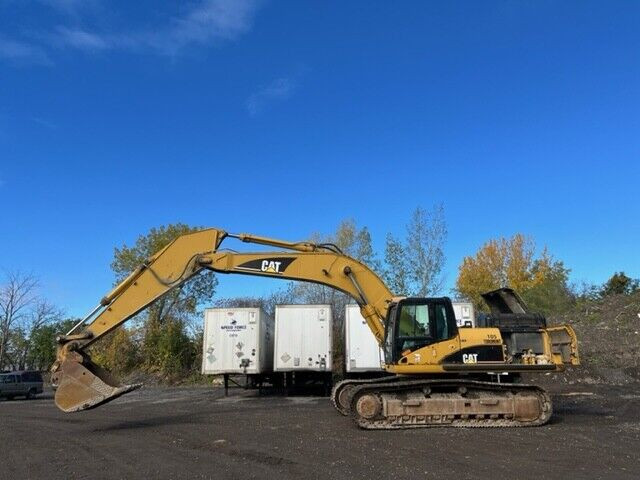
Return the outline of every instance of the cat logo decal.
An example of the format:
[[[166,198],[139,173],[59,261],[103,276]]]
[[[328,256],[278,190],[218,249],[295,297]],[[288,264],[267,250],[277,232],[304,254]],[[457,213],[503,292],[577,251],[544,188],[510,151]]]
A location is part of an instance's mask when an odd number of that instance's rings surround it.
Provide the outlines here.
[[[268,257],[266,258],[252,260],[239,265],[235,269],[240,271],[255,272],[273,274],[283,274],[289,266],[295,259],[291,257]]]

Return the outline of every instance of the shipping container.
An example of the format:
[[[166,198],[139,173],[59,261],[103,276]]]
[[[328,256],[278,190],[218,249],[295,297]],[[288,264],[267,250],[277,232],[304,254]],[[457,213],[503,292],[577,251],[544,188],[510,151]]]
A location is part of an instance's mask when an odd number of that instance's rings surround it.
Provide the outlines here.
[[[359,305],[354,304],[346,305],[345,318],[345,365],[347,373],[374,372],[379,372],[383,371],[382,365],[383,359],[383,352],[361,313]]]
[[[202,373],[207,374],[242,374],[251,375],[268,374],[273,371],[273,363],[274,319],[259,308],[213,308],[205,310]]]
[[[458,327],[475,327],[476,325],[474,308],[472,303],[466,302],[452,302],[456,320]]]
[[[275,311],[275,329],[274,370],[280,372],[310,371],[315,372],[330,372],[332,368],[332,314],[330,305],[278,305]]]

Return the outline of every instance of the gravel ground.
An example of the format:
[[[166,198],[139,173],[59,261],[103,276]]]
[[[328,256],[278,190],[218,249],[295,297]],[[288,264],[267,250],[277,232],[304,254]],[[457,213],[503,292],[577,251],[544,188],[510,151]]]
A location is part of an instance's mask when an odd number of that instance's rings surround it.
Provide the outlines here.
[[[62,478],[68,479],[201,478],[205,479],[290,478],[400,479],[431,478],[516,478],[520,479],[585,478],[640,479],[640,384],[613,387],[600,385],[557,386],[552,389],[555,413],[551,423],[543,427],[515,429],[450,429],[444,428],[380,432],[359,430],[350,419],[336,414],[327,398],[305,397],[258,396],[256,391],[233,390],[226,399],[220,388],[146,388],[132,393],[98,409],[74,414],[63,414],[55,408],[50,393],[35,400],[0,400],[1,479]]]

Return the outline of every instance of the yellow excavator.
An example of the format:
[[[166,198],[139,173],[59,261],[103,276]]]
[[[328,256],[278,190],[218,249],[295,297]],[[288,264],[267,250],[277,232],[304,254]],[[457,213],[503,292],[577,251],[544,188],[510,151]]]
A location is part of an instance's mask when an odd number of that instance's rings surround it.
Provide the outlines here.
[[[458,328],[450,299],[398,297],[392,294],[381,279],[367,266],[343,253],[334,245],[283,241],[247,234],[234,234],[211,228],[180,236],[143,263],[101,300],[99,304],[67,334],[58,337],[57,359],[52,367],[52,382],[56,387],[55,404],[67,413],[96,407],[135,389],[140,385],[121,385],[106,371],[91,361],[87,348],[167,293],[201,272],[234,273],[312,282],[332,287],[349,295],[359,304],[361,312],[373,334],[384,350],[385,369],[392,375],[376,379],[348,379],[336,384],[332,392],[332,403],[341,414],[351,416],[360,427],[367,429],[413,428],[439,426],[476,427],[543,425],[552,415],[551,399],[547,392],[539,387],[500,379],[513,379],[526,372],[555,372],[579,363],[576,335],[570,325],[547,327],[544,317],[527,312],[523,302],[512,290],[503,289],[488,293],[485,298],[492,310],[483,328]],[[242,253],[219,248],[226,238],[277,248],[274,252]]]

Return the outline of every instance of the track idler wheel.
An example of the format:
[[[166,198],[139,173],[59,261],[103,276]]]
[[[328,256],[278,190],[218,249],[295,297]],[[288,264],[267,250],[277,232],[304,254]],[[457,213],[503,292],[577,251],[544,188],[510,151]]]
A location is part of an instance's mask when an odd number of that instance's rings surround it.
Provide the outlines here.
[[[344,381],[337,384],[334,388],[332,395],[332,399],[334,406],[339,413],[347,417],[350,414],[352,395],[356,385],[352,384],[351,385],[348,381]]]
[[[372,393],[365,393],[356,400],[355,405],[357,415],[368,420],[374,420],[382,413],[382,403],[379,397]]]

